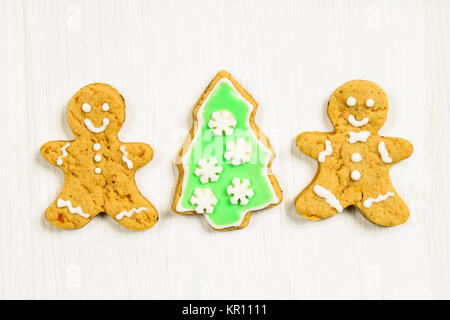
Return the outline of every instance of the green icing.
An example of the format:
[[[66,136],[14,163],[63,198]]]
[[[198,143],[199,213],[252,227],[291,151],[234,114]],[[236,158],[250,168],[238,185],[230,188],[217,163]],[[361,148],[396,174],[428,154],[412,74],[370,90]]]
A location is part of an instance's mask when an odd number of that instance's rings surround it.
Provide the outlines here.
[[[254,135],[250,132],[251,128],[247,123],[250,111],[245,101],[227,82],[220,82],[214,89],[202,111],[198,116],[204,118],[202,127],[196,129],[201,131],[195,143],[191,145],[186,156],[188,160],[187,181],[185,181],[181,204],[183,208],[195,210],[195,206],[189,202],[196,188],[209,188],[218,200],[213,212],[208,215],[211,222],[218,226],[235,224],[242,219],[242,215],[251,210],[272,203],[274,193],[265,173],[265,168],[271,153],[266,149],[261,147]],[[251,144],[252,149],[250,161],[246,163],[235,166],[230,163],[224,157],[227,142],[238,139],[242,138]],[[208,126],[208,122],[213,112],[227,110],[233,114],[237,122],[232,134],[227,136],[216,136]],[[231,196],[227,192],[227,188],[235,177],[242,179],[248,179],[251,183],[250,188],[254,191],[254,195],[245,206],[239,204],[232,204],[230,200]],[[217,182],[201,183],[199,177],[194,174],[198,161],[203,158],[208,159],[214,156],[223,169]]]

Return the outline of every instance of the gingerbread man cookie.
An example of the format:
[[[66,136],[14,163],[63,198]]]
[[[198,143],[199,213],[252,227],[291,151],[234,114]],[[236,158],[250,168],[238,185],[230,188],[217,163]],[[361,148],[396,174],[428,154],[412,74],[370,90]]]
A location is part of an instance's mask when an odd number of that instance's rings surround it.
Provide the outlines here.
[[[314,221],[330,217],[341,211],[348,206],[355,205],[367,219],[373,223],[384,226],[393,226],[406,222],[409,216],[409,209],[397,193],[394,188],[389,177],[389,170],[391,165],[409,157],[413,150],[411,143],[403,139],[379,136],[378,132],[386,120],[388,108],[388,101],[385,93],[377,84],[359,79],[345,83],[333,93],[328,104],[327,114],[334,127],[334,131],[329,133],[315,132],[305,132],[296,137],[297,146],[305,154],[318,160],[319,167],[316,175],[312,182],[299,194],[296,200],[296,206],[298,213],[307,219]]]
[[[62,192],[46,211],[46,218],[53,225],[63,229],[78,228],[83,226],[100,213],[106,213],[124,227],[134,230],[141,230],[150,228],[158,221],[158,213],[152,204],[139,192],[134,179],[135,171],[150,161],[153,156],[153,150],[149,145],[142,143],[122,143],[118,138],[118,133],[125,121],[125,101],[116,89],[106,84],[96,83],[84,87],[75,94],[68,105],[68,121],[76,139],[72,141],[54,141],[48,142],[42,146],[41,153],[48,162],[61,168],[65,175],[65,182]]]

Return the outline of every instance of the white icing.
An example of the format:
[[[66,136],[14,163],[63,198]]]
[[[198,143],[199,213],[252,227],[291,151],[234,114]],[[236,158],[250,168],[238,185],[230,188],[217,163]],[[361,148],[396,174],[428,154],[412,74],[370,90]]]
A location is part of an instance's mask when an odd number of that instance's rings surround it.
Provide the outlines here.
[[[347,106],[352,107],[356,105],[356,98],[352,96],[348,98],[347,98],[346,102]]]
[[[102,110],[105,112],[109,111],[109,109],[110,109],[108,104],[106,103],[105,102],[102,106]]]
[[[356,181],[360,180],[361,176],[361,173],[357,170],[353,170],[351,173],[351,179],[355,181]]]
[[[313,189],[314,193],[318,196],[325,199],[326,203],[332,207],[338,211],[336,212],[340,212],[344,209],[343,208],[339,201],[332,192],[319,185],[315,185]]]
[[[104,131],[107,127],[109,124],[109,120],[108,118],[104,118],[103,121],[103,123],[101,127],[95,127],[92,123],[90,119],[84,119],[84,123],[85,125],[88,129],[89,130],[94,133],[100,133]]]
[[[60,166],[63,164],[63,158],[68,156],[68,154],[66,150],[70,145],[70,143],[66,143],[61,149],[62,152],[62,156],[58,157],[56,164]]]
[[[87,103],[83,103],[82,107],[82,111],[86,113],[88,113],[92,110],[91,106]]]
[[[396,195],[392,192],[387,192],[386,194],[382,195],[380,195],[376,198],[369,198],[363,202],[363,206],[366,208],[370,208],[371,207],[373,203],[377,203],[386,200],[388,197]]]
[[[235,125],[236,127],[237,122],[235,118],[232,113],[227,110],[222,110],[212,113],[211,119],[208,123],[208,127],[212,129],[213,133],[220,136],[224,133],[226,135],[231,135],[233,132]]]
[[[216,158],[213,157],[208,160],[204,159],[200,159],[198,162],[198,168],[195,169],[194,172],[195,175],[200,177],[200,181],[204,184],[210,182],[214,182],[218,180],[219,178],[219,174],[222,172],[223,168],[218,162]]]
[[[250,155],[252,149],[250,143],[243,139],[238,139],[237,142],[231,141],[226,144],[226,151],[224,155],[225,159],[229,160],[233,165],[239,165],[250,161]]]
[[[276,204],[280,201],[273,187],[268,174],[268,165],[273,151],[265,146],[263,142],[261,142],[253,131],[254,130],[249,130],[249,135],[255,139],[258,150],[268,153],[265,160],[262,164],[261,174],[263,175],[272,195],[272,199],[269,200],[256,207],[252,207],[251,210],[254,211],[264,208],[271,204]],[[215,85],[213,89],[212,87],[211,93],[203,102],[197,112],[197,127],[201,129],[205,122],[203,115],[204,109],[209,100],[217,87],[223,83],[225,83],[234,89],[237,98],[240,98],[247,108],[248,109],[247,118],[245,124],[246,128],[251,128],[249,120],[254,107],[248,100],[244,98],[231,81],[226,78],[221,78]],[[182,192],[176,205],[176,212],[187,212],[192,211],[192,209],[183,207],[182,201],[184,198],[184,191],[186,189],[188,178],[191,173],[189,167],[192,150],[186,152],[182,158],[181,162],[184,172]],[[205,217],[211,226],[216,229],[221,229],[240,226],[242,222],[249,210],[243,210],[238,220],[234,223],[223,225],[218,225],[209,219],[209,215],[205,215]],[[191,146],[195,144],[197,140],[202,138],[201,130],[196,130],[192,139]]]
[[[366,103],[366,106],[371,108],[372,107],[374,106],[374,100],[372,99],[367,99],[365,105]]]
[[[101,156],[102,155],[99,154],[95,155],[94,160],[96,162],[100,162],[101,160]]]
[[[349,134],[348,142],[349,142],[352,144],[358,142],[366,142],[371,133],[368,131],[364,131],[356,132],[350,131]]]
[[[97,168],[99,167],[95,168],[94,172],[97,174],[101,174],[102,171],[101,168]]]
[[[329,141],[328,138],[325,142],[325,150],[320,152],[318,156],[318,161],[321,162],[325,162],[326,156],[327,156],[331,155],[333,150],[331,145],[331,141]]]
[[[79,215],[85,218],[89,218],[91,216],[88,214],[83,212],[83,211],[80,206],[79,206],[75,208],[72,205],[71,201],[69,200],[66,201],[60,198],[57,200],[56,206],[59,208],[62,208],[67,207],[70,213]]]
[[[378,145],[378,150],[381,156],[383,162],[386,163],[392,163],[392,158],[390,157],[385,145],[385,143],[384,141],[380,141]]]
[[[235,178],[232,180],[232,184],[227,187],[227,193],[232,196],[230,200],[232,204],[237,204],[239,203],[244,206],[248,204],[250,197],[251,199],[254,195],[254,191],[250,188],[250,182],[247,178],[242,180],[239,178]]]
[[[210,214],[214,211],[214,207],[217,203],[218,201],[211,190],[212,189],[206,188],[196,188],[193,195],[190,200],[191,204],[195,205],[195,211],[200,214],[206,213]]]
[[[99,151],[101,149],[101,145],[99,143],[95,143],[93,146],[93,150],[95,151]]]
[[[126,150],[125,146],[121,146],[120,149],[123,155],[122,157],[122,161],[126,163],[129,170],[130,168],[130,171],[133,167],[133,162],[129,159],[128,158],[128,152]]]
[[[143,207],[139,207],[141,208],[134,208],[127,212],[128,211],[123,211],[116,215],[116,220],[121,220],[124,216],[130,217],[134,214],[132,213],[141,213],[143,211],[147,211],[147,208]]]
[[[365,125],[369,122],[369,118],[366,117],[361,120],[357,121],[353,115],[349,115],[348,118],[348,122],[352,125],[356,127],[360,127]]]
[[[351,156],[351,158],[352,162],[357,163],[359,163],[362,159],[362,158],[361,154],[357,153],[353,153]]]

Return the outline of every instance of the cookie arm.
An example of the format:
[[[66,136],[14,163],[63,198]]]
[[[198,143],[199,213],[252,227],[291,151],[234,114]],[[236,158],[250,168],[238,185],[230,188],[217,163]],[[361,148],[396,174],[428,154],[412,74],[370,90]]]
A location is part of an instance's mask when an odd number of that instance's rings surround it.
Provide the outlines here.
[[[313,132],[304,132],[298,135],[296,139],[296,144],[300,151],[309,156],[316,159],[318,158],[319,153],[325,149],[325,142],[327,139],[327,133],[319,132],[315,131]]]
[[[61,165],[59,164],[58,163],[58,159],[63,160],[64,151],[63,147],[72,142],[70,141],[50,141],[46,143],[41,147],[40,151],[45,160],[47,161],[51,164],[57,166]]]
[[[383,137],[381,142],[384,142],[386,151],[388,155],[393,161],[390,163],[395,163],[405,159],[411,155],[413,151],[413,147],[411,143],[405,139],[388,137]],[[379,145],[380,156],[383,151],[380,152],[380,149],[383,150],[382,146]]]
[[[136,169],[142,167],[153,159],[153,149],[148,144],[142,143],[127,143],[122,145],[121,149],[123,157],[126,155],[126,157],[130,162],[126,164],[133,163],[133,169]]]

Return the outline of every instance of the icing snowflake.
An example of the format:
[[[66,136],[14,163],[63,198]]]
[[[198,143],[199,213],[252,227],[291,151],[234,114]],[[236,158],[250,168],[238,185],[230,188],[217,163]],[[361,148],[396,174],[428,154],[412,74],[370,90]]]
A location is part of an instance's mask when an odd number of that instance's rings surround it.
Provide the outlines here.
[[[238,139],[237,142],[231,141],[226,144],[226,151],[224,155],[225,159],[229,160],[233,165],[237,165],[245,163],[250,161],[251,147],[251,146],[248,142],[243,139]]]
[[[240,203],[240,205],[247,205],[249,201],[249,199],[253,197],[254,193],[252,189],[250,187],[249,189],[250,183],[251,182],[247,179],[242,179],[242,183],[240,178],[234,178],[231,185],[229,185],[227,189],[227,193],[232,196],[230,200],[232,204],[238,204],[238,200]]]
[[[208,123],[209,128],[211,128],[214,134],[217,135],[221,135],[225,132],[225,135],[231,135],[233,132],[235,125],[236,127],[237,122],[235,118],[232,113],[226,110],[221,110],[223,111],[218,111],[213,113],[211,117],[211,119]]]
[[[193,195],[190,200],[191,204],[195,205],[195,211],[200,214],[206,213],[210,214],[214,211],[214,207],[217,203],[218,201],[211,190],[212,189],[206,188],[196,188]]]
[[[204,159],[200,159],[198,162],[198,168],[196,168],[194,172],[196,176],[200,176],[200,181],[204,184],[210,182],[214,182],[218,180],[219,178],[219,174],[222,172],[223,168],[218,162],[216,158],[213,157],[208,160]]]

